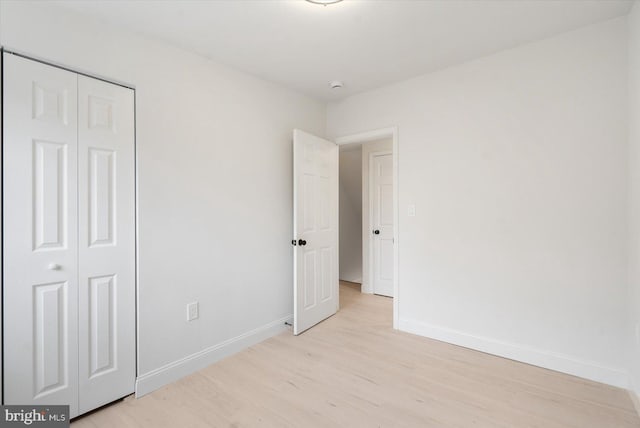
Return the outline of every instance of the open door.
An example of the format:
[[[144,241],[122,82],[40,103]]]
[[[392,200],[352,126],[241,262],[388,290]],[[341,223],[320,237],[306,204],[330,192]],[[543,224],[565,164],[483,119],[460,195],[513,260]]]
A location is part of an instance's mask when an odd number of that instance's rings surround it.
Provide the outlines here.
[[[295,129],[293,135],[293,150],[294,200],[293,207],[294,229],[294,321],[293,327],[295,336],[299,334],[325,319],[336,313],[339,305],[338,281],[338,146],[334,143]]]

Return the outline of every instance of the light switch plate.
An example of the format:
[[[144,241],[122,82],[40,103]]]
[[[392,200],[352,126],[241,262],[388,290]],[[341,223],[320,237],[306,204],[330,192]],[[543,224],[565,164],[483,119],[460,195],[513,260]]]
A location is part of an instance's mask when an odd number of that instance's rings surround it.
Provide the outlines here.
[[[194,302],[187,304],[187,321],[192,321],[198,318],[199,316],[199,303],[197,302]]]
[[[408,208],[407,213],[409,217],[414,217],[416,216],[416,212],[415,205],[411,204],[412,205],[408,205]]]

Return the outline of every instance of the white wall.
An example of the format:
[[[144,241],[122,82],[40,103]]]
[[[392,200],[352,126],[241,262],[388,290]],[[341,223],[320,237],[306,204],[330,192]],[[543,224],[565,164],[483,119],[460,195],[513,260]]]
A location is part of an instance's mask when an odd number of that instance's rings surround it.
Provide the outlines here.
[[[142,376],[141,392],[145,392],[278,330],[292,311],[292,248],[290,244],[292,217],[292,129],[296,127],[323,136],[326,105],[286,89],[213,63],[201,57],[39,2],[1,2],[0,42],[6,47],[86,72],[134,85],[136,89],[139,219],[139,372]],[[186,303],[200,301],[200,320],[186,323]]]
[[[359,283],[362,283],[362,150],[361,146],[350,147],[345,150],[341,150],[339,156],[339,279]]]
[[[629,39],[629,68],[628,72],[629,82],[629,216],[629,261],[630,305],[631,321],[629,325],[629,334],[631,351],[630,367],[632,387],[636,393],[640,395],[640,3],[636,2],[628,17]]]
[[[616,385],[627,385],[627,296],[626,273],[627,196],[627,86],[626,17],[622,17],[362,94],[328,106],[327,135],[334,137],[397,125],[399,130],[399,262],[400,328],[409,331]],[[416,205],[416,217],[407,217],[407,205]]]
[[[367,142],[362,145],[362,208],[363,216],[362,220],[363,252],[363,271],[362,292],[371,294],[373,291],[372,279],[370,274],[372,255],[371,241],[372,227],[370,222],[370,155],[374,152],[387,151],[392,152],[393,148],[393,140],[390,138],[383,139]]]

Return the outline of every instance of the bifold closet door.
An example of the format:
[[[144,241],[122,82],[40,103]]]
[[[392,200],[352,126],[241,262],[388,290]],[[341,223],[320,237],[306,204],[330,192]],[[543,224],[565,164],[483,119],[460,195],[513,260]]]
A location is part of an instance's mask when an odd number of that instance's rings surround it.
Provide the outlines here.
[[[4,274],[3,282],[4,404],[70,404],[71,415],[78,414],[78,324],[77,131],[77,74],[5,53],[4,58],[3,140]]]
[[[3,149],[4,267],[3,298],[4,398],[5,404],[69,404],[72,417],[133,393],[135,379],[135,220],[134,95],[132,90],[9,54],[4,54],[4,130]]]
[[[83,413],[129,394],[134,391],[135,373],[135,222],[134,113],[134,90],[83,76],[78,76],[78,147],[79,269],[79,412]]]

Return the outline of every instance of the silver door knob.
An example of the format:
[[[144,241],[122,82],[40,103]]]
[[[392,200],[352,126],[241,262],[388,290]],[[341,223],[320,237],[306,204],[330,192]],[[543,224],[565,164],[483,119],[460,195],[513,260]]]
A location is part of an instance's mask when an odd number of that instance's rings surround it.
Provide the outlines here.
[[[48,266],[48,269],[51,270],[61,270],[62,266],[59,264],[54,263],[50,263]]]

